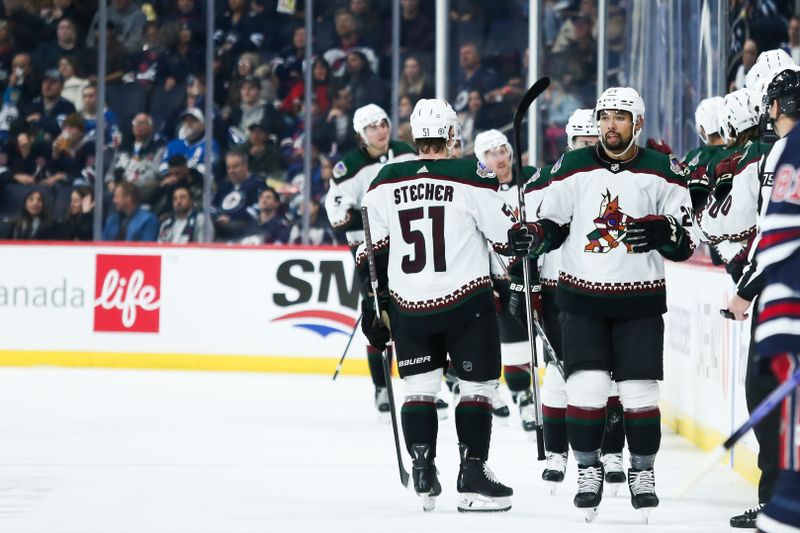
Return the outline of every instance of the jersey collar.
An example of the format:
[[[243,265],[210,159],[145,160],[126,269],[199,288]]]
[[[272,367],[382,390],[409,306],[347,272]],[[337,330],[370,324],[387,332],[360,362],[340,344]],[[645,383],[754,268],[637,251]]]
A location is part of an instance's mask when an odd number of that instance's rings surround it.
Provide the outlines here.
[[[630,159],[623,161],[613,159],[609,157],[599,142],[595,146],[595,150],[591,151],[591,154],[594,160],[600,165],[613,173],[617,173],[621,171],[634,166],[643,153],[643,148],[636,146],[636,153]]]

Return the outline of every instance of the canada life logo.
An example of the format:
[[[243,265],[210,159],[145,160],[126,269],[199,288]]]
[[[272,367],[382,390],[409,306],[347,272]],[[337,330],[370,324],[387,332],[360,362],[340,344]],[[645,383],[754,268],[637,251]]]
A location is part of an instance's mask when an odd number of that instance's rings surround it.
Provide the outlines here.
[[[160,317],[161,257],[154,255],[112,255],[98,254],[96,258],[95,298],[94,303],[94,332],[117,332],[158,333]]]

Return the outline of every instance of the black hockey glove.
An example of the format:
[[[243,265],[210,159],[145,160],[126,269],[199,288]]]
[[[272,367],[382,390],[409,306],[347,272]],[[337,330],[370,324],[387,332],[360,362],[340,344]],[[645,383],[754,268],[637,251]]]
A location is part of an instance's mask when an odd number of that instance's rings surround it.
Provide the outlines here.
[[[673,156],[673,151],[671,147],[662,139],[658,140],[658,141],[653,138],[648,138],[646,142],[647,147],[671,157]]]
[[[511,292],[508,307],[509,313],[525,325],[527,321],[527,314],[525,301],[524,284],[523,280],[520,278],[513,277],[510,284],[510,288]],[[541,295],[541,284],[538,282],[531,284],[529,297],[532,311],[535,320],[542,320],[543,316],[543,311]]]
[[[716,182],[713,195],[717,201],[723,200],[730,193],[737,167],[743,154],[736,153],[726,158],[716,165],[715,170]]]
[[[682,235],[682,229],[676,219],[671,216],[662,216],[651,215],[637,219],[628,224],[625,238],[625,242],[630,245],[634,253],[643,253],[661,249],[665,247],[678,248]]]
[[[705,206],[711,191],[710,181],[705,166],[697,166],[691,173],[688,183],[692,206],[695,211],[699,211]]]
[[[541,225],[534,223],[528,223],[524,224],[516,223],[508,231],[508,243],[511,256],[526,256],[542,242],[544,234]]]
[[[362,314],[361,329],[371,346],[380,351],[384,351],[391,338],[390,330],[375,310],[374,305],[374,300],[372,297],[362,298],[361,304]],[[384,301],[387,299],[379,296],[379,304],[385,309]]]

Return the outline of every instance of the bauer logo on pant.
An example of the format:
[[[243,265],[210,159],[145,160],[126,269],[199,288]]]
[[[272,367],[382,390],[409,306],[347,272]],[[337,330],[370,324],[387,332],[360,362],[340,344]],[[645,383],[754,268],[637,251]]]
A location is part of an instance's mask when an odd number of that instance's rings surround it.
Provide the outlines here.
[[[156,255],[109,255],[99,254],[96,258],[96,268],[94,314],[94,332],[119,332],[158,333],[160,317],[161,257]]]

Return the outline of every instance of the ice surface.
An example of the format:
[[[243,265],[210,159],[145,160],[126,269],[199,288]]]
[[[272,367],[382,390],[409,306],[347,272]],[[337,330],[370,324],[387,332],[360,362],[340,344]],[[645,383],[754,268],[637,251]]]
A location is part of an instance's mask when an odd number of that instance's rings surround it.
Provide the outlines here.
[[[453,416],[440,423],[438,464],[444,491],[433,513],[422,513],[420,500],[398,483],[390,425],[378,423],[372,400],[372,385],[367,379],[342,376],[334,383],[329,377],[268,374],[0,368],[0,531],[11,533],[212,533],[318,532],[484,532],[488,531],[697,532],[730,531],[727,519],[755,502],[755,488],[720,465],[682,502],[668,497],[680,478],[702,461],[702,453],[681,438],[666,432],[655,471],[662,505],[652,513],[647,527],[630,505],[626,487],[616,499],[607,496],[594,523],[587,525],[571,502],[575,487],[574,461],[570,463],[568,479],[554,497],[540,477],[543,463],[535,461],[535,446],[520,429],[515,411],[509,426],[494,426],[490,465],[500,480],[514,488],[513,508],[508,514],[474,515],[457,514],[455,485],[458,457]]]

